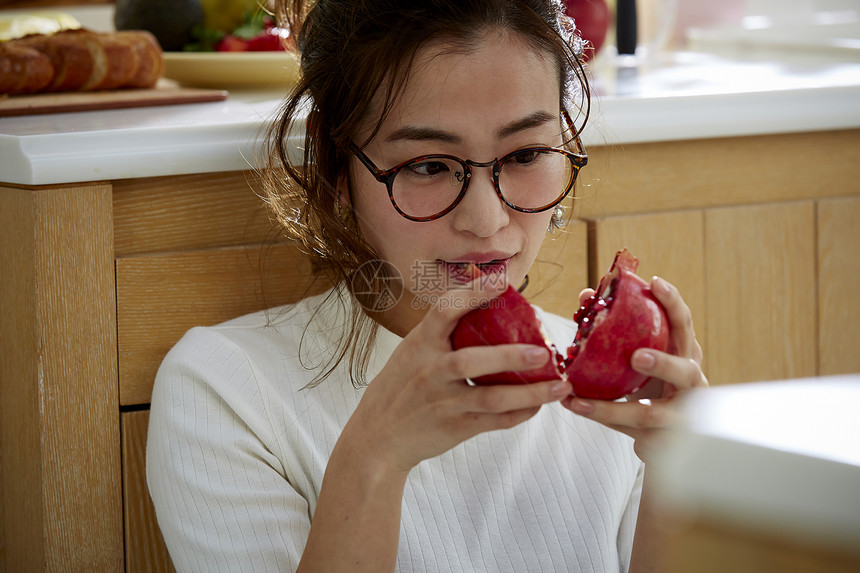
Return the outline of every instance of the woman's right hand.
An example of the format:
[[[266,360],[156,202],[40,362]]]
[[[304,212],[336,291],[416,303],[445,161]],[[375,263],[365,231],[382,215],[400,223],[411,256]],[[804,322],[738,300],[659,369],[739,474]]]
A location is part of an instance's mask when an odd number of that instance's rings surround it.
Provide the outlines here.
[[[571,392],[570,383],[559,380],[519,385],[472,386],[465,379],[496,372],[533,369],[551,359],[550,352],[544,347],[522,344],[475,347],[452,350],[449,338],[460,317],[481,303],[501,294],[504,286],[487,284],[479,291],[476,281],[466,288],[453,290],[441,296],[421,321],[402,341],[378,376],[369,384],[361,401],[344,431],[359,439],[354,446],[362,448],[365,458],[392,470],[406,472],[423,460],[442,454],[462,442],[482,432],[513,427],[536,414],[541,405],[561,399]]]

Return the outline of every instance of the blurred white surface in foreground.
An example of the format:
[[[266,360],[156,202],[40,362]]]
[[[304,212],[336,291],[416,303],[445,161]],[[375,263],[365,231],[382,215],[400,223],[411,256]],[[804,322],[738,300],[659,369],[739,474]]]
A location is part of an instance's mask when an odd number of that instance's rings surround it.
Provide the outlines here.
[[[683,418],[670,434],[660,463],[656,465],[659,491],[666,501],[682,511],[781,534],[845,547],[854,551],[860,550],[860,375],[839,376],[716,387],[691,394],[684,406]]]

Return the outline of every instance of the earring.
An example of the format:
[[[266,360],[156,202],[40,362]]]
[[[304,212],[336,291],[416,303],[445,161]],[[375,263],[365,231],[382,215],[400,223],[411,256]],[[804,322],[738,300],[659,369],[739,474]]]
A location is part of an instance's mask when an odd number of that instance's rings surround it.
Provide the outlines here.
[[[352,210],[352,206],[351,202],[343,201],[342,197],[339,193],[336,198],[334,206],[335,210],[335,214],[337,218],[341,221],[345,223],[347,222],[351,215]]]
[[[529,276],[530,275],[526,274],[521,284],[517,289],[518,292],[522,293],[527,287],[529,283]]]
[[[345,220],[346,208],[340,201],[336,201],[335,206],[335,215],[339,220],[343,221]]]
[[[564,217],[564,206],[558,205],[553,210],[548,227],[548,233],[552,236],[554,236],[558,230],[563,229],[566,224]]]

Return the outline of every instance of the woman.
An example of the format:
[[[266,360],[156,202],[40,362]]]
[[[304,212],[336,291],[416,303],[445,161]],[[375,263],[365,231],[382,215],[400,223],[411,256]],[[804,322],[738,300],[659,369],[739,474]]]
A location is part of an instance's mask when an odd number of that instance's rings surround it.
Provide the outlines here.
[[[154,389],[148,448],[148,480],[162,531],[178,570],[421,571],[571,571],[646,570],[656,559],[655,520],[642,487],[646,472],[634,449],[646,458],[651,436],[668,419],[677,393],[706,383],[688,309],[674,287],[657,278],[653,291],[667,309],[672,327],[671,353],[637,350],[633,366],[656,379],[649,388],[653,403],[605,403],[572,398],[570,383],[556,380],[527,385],[474,387],[466,379],[494,372],[535,368],[551,358],[545,348],[515,345],[452,350],[448,338],[459,318],[479,303],[490,303],[509,284],[523,284],[553,217],[586,160],[570,112],[587,117],[587,87],[578,62],[581,45],[555,2],[545,0],[318,1],[309,8],[297,1],[284,9],[302,50],[303,78],[272,133],[274,162],[269,167],[270,201],[284,226],[339,283],[333,290],[292,306],[189,332],[164,361]],[[302,109],[308,110],[303,169],[289,167],[285,138]],[[538,310],[550,337],[562,344],[573,339],[573,323]]]

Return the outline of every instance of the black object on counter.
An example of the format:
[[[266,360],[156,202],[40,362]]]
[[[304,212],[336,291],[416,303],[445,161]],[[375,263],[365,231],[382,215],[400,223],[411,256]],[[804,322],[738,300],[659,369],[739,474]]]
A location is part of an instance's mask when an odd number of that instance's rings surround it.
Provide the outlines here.
[[[199,0],[115,0],[115,8],[114,23],[117,30],[147,30],[155,36],[164,51],[181,51],[185,45],[192,41],[192,31],[195,27],[204,25],[204,12]]]
[[[631,55],[635,54],[638,40],[637,35],[637,13],[636,0],[617,0],[616,13],[616,38],[618,55]]]

